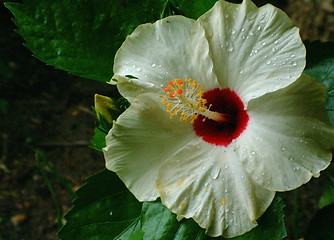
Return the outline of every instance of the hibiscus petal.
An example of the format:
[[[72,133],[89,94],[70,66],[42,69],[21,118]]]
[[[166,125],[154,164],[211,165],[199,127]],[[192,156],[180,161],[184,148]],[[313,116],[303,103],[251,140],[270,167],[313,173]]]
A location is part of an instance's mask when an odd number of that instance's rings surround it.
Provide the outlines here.
[[[330,163],[332,157],[331,150],[334,149],[334,131],[329,121],[325,108],[325,104],[327,92],[325,88],[322,84],[317,82],[304,73],[301,78],[287,88],[263,96],[250,102],[248,106],[248,111],[250,118],[249,124],[246,130],[235,142],[239,146],[238,150],[239,158],[247,171],[252,177],[257,182],[267,189],[278,191],[284,191],[296,188],[309,181],[312,176],[319,176],[319,172],[327,167]]]
[[[203,27],[194,20],[179,16],[172,16],[158,21],[153,24],[145,24],[138,27],[125,41],[116,54],[115,58],[114,71],[115,75],[125,76],[130,75],[139,78],[131,83],[138,85],[137,91],[127,91],[127,83],[125,87],[119,86],[119,90],[123,96],[128,97],[128,95],[135,96],[144,92],[161,92],[163,87],[170,81],[179,78],[191,78],[201,83],[204,89],[210,89],[218,86],[218,83],[212,70],[213,64],[209,54],[209,48]]]
[[[244,233],[252,229],[257,225],[256,220],[267,208],[274,198],[275,192],[269,191],[254,182],[248,175],[239,161],[235,152],[230,148],[218,147],[204,142],[199,138],[195,138],[185,145],[180,147],[161,167],[157,179],[157,185],[161,195],[161,200],[172,212],[176,213],[179,220],[183,218],[192,218],[202,227],[207,229],[206,233],[211,236],[233,237]]]
[[[242,4],[234,4],[223,1],[217,2],[213,8],[198,19],[205,29],[210,48],[210,53],[214,63],[214,71],[223,88],[227,87],[237,92],[246,106],[250,99],[258,97],[270,92],[286,87],[297,79],[301,74],[305,66],[305,49],[298,33],[298,29],[292,26],[292,22],[284,12],[268,4],[258,9],[250,0],[244,0]]]
[[[132,193],[141,201],[151,201],[156,199],[159,195],[155,185],[157,172],[163,162],[172,154],[174,150],[188,142],[188,138],[195,136],[190,124],[182,122],[176,119],[170,119],[163,106],[157,102],[150,96],[143,94],[133,101],[130,107],[113,123],[113,127],[108,134],[106,138],[106,146],[103,150],[106,161],[106,167],[110,170],[115,171]]]

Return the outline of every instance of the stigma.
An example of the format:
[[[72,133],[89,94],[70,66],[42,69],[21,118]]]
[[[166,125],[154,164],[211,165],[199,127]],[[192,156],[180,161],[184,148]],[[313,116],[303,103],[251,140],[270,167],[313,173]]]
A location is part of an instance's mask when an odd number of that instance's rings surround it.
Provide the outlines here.
[[[194,123],[200,114],[204,117],[202,121],[205,121],[207,118],[219,122],[227,122],[229,118],[228,114],[221,113],[210,110],[211,104],[208,104],[206,99],[202,98],[204,91],[200,84],[195,81],[197,80],[187,79],[184,80],[180,79],[176,79],[176,80],[168,82],[167,86],[162,87],[165,94],[159,97],[163,98],[162,102],[166,107],[166,111],[170,114],[170,118],[178,116],[180,121]]]

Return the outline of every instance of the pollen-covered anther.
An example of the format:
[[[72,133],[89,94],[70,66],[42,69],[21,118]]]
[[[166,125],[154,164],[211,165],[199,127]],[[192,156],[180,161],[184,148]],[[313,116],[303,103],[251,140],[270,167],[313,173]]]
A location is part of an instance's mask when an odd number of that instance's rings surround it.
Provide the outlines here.
[[[195,81],[197,80],[187,79],[184,80],[180,79],[175,79],[177,80],[167,82],[169,84],[162,89],[165,93],[165,97],[163,97],[162,103],[166,106],[166,110],[170,115],[170,119],[180,114],[179,120],[183,122],[188,122],[193,123],[199,115],[203,115],[205,117],[219,122],[223,122],[227,119],[225,114],[220,113],[216,112],[210,110],[211,105],[207,106],[207,100],[202,98],[204,91],[200,84]]]

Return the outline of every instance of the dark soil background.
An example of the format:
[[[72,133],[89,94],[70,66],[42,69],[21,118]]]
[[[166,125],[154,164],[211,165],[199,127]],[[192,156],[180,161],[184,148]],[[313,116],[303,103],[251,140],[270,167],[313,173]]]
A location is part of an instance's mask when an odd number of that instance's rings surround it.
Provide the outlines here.
[[[88,147],[95,123],[95,116],[91,109],[94,104],[93,97],[95,93],[106,95],[110,94],[111,89],[109,85],[77,77],[49,66],[31,56],[31,52],[23,46],[23,39],[14,32],[15,26],[11,21],[12,15],[0,2],[0,158],[0,240],[46,240],[57,239],[57,211],[45,178],[37,163],[34,150],[39,149],[44,152],[48,163],[75,189],[84,184],[86,177],[104,168],[104,160],[102,154]],[[330,0],[290,0],[262,1],[254,1],[259,5],[269,2],[283,9],[301,29],[302,38],[313,40],[319,39],[323,41],[334,40],[334,3]],[[290,240],[302,237],[309,221],[317,209],[317,202],[324,185],[325,173],[318,179],[314,179],[296,192],[290,192],[284,195],[287,205],[285,209]],[[65,213],[71,207],[72,195],[64,187],[56,176],[53,168],[43,163],[42,168],[45,172],[55,192],[54,196],[59,203],[61,212]]]

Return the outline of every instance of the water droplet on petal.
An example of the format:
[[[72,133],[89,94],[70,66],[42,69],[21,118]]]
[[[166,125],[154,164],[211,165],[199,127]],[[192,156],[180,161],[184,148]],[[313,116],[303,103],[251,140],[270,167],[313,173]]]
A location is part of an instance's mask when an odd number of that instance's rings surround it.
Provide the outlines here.
[[[291,64],[293,66],[297,66],[297,62],[296,61],[292,61]]]
[[[258,31],[261,30],[261,26],[260,25],[256,27],[257,32]]]
[[[212,178],[213,179],[217,179],[220,173],[220,168],[218,167],[213,167],[210,173],[210,175]]]
[[[270,60],[266,61],[266,65],[267,63],[268,65],[272,63],[271,62],[273,61]]]
[[[155,62],[154,64],[153,62],[151,65],[152,68],[155,68],[156,66]]]
[[[239,73],[242,74],[245,72],[242,70],[241,69]]]
[[[253,155],[255,155],[255,152],[253,151],[250,153]]]
[[[227,50],[227,51],[232,52],[234,49],[232,45],[228,47]]]
[[[268,45],[267,44],[267,42],[262,42],[262,46]]]
[[[296,56],[293,54],[292,53],[291,58],[294,58]]]

